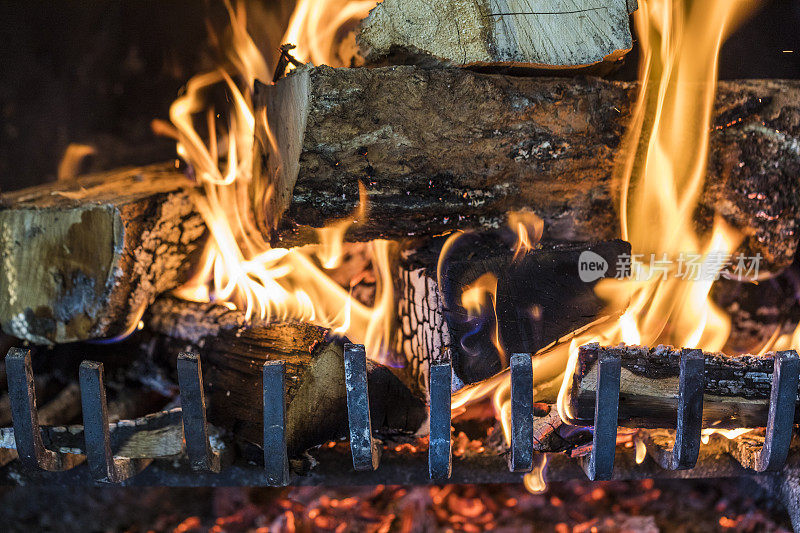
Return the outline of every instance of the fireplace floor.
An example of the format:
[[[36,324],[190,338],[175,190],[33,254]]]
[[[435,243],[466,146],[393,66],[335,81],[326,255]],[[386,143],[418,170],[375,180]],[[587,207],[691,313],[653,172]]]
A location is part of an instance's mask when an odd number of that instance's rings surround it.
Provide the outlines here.
[[[592,483],[584,481],[554,482],[541,494],[530,494],[520,485],[451,485],[428,487],[301,487],[282,489],[252,489],[230,488],[211,489],[123,488],[83,488],[64,493],[63,489],[28,487],[4,489],[0,498],[0,518],[8,531],[92,531],[101,523],[105,531],[204,531],[229,532],[268,531],[428,531],[449,529],[457,531],[554,531],[558,532],[623,531],[649,532],[660,531],[791,531],[789,518],[781,506],[749,478],[681,481],[667,480],[616,481]]]

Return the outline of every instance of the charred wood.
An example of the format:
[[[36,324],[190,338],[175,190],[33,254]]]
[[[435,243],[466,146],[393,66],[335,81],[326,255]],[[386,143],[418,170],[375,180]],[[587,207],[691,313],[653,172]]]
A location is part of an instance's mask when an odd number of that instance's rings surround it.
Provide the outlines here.
[[[461,381],[468,384],[486,379],[508,366],[506,353],[533,353],[565,335],[591,322],[606,306],[593,292],[598,279],[616,276],[617,257],[631,252],[629,244],[620,240],[582,244],[543,242],[521,255],[514,255],[514,235],[501,231],[484,234],[464,234],[449,247],[439,263],[438,258],[440,245],[407,254],[401,266],[401,279],[414,281],[402,286],[398,292],[404,305],[400,312],[410,309],[412,313],[399,316],[402,323],[400,338],[411,348],[412,361],[423,360],[445,345],[450,350],[454,372]],[[587,282],[580,278],[579,261],[584,252],[592,253],[606,263],[607,271]],[[467,309],[462,299],[465,291],[488,276],[493,284],[484,294],[480,312]],[[437,268],[440,264],[441,279],[437,281]]]
[[[678,390],[680,351],[664,346],[653,348],[633,346],[601,347],[597,344],[589,344],[580,348],[569,399],[576,425],[593,425],[598,355],[605,351],[612,351],[621,358],[621,384],[618,416],[620,426],[647,428],[674,428],[677,420]],[[705,389],[703,409],[703,427],[724,428],[765,427],[769,405],[774,354],[771,352],[762,357],[749,355],[729,356],[719,353],[705,353]]]

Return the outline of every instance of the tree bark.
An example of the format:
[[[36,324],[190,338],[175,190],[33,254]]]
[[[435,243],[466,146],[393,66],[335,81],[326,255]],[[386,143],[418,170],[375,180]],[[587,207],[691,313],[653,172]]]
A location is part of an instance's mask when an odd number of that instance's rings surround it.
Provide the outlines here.
[[[182,175],[165,164],[93,175],[67,182],[59,182],[5,194],[0,199],[0,259],[3,265],[0,280],[0,323],[4,332],[40,344],[63,343],[118,335],[137,323],[144,309],[160,293],[176,287],[183,281],[190,266],[189,258],[200,245],[205,227],[190,198],[190,182]]]
[[[362,22],[357,41],[366,60],[372,63],[396,55],[432,57],[454,65],[500,65],[554,68],[577,67],[617,61],[632,47],[629,14],[637,9],[637,1],[615,0],[600,3],[594,0],[573,0],[558,3],[509,0],[385,0],[376,6]]]
[[[284,246],[303,240],[303,231],[353,214],[359,201],[359,181],[365,186],[368,197],[368,216],[348,232],[348,240],[433,236],[461,228],[496,228],[506,223],[508,213],[529,207],[545,221],[545,238],[591,242],[619,237],[617,205],[620,194],[614,171],[627,155],[620,147],[633,110],[637,84],[589,79],[520,78],[476,73],[462,69],[426,69],[410,66],[364,69],[335,69],[324,67],[303,67],[271,86],[259,86],[255,105],[266,109],[270,132],[257,128],[258,157],[251,192],[260,229]],[[746,236],[742,251],[762,254],[762,272],[777,271],[790,263],[796,249],[800,211],[800,154],[795,147],[800,135],[799,81],[753,80],[721,82],[716,101],[706,184],[696,219],[699,232],[710,230],[716,212]]]
[[[581,347],[570,394],[570,404],[578,425],[593,425],[598,355],[604,351],[611,351],[621,357],[621,386],[618,416],[620,425],[629,427],[652,428],[675,428],[677,416],[680,351],[667,347],[650,348],[631,346],[607,348],[591,344]],[[747,355],[729,357],[719,353],[706,353],[705,358],[705,389],[702,426],[719,428],[764,427],[767,421],[774,353],[769,353],[762,357]]]

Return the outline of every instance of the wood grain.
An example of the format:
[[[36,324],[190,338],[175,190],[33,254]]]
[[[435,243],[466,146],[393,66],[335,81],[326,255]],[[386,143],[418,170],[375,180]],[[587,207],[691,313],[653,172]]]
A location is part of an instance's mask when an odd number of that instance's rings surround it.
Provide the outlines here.
[[[552,68],[580,67],[619,60],[632,46],[629,13],[636,9],[636,4],[620,0],[385,0],[376,6],[362,23],[357,41],[367,62],[375,62],[402,51],[409,56],[430,56],[454,65],[502,65]]]
[[[5,333],[41,344],[61,343],[116,336],[137,323],[144,308],[160,293],[173,288],[183,281],[189,267],[191,254],[199,248],[205,227],[190,198],[191,183],[183,175],[166,164],[124,169],[7,193],[0,197],[0,323]]]

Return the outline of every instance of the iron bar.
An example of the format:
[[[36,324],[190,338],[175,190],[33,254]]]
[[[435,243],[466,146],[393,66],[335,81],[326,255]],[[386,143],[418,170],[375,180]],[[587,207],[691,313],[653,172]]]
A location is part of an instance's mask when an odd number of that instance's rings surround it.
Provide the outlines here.
[[[267,484],[271,486],[286,486],[290,480],[286,438],[285,378],[285,361],[265,361],[262,370],[263,409],[263,450],[266,479]]]
[[[530,472],[533,467],[533,377],[532,358],[530,353],[519,353],[511,355],[510,368],[511,392],[511,450],[509,456],[509,469],[514,472]]]
[[[758,458],[757,470],[762,472],[775,470],[781,467],[786,460],[790,447],[795,411],[795,404],[798,388],[798,377],[800,373],[800,360],[797,353],[793,350],[778,352],[774,360],[774,364],[767,425],[764,444]]]
[[[451,394],[452,372],[451,363],[448,361],[444,363],[432,364],[430,368],[429,390],[430,396],[430,415],[429,458],[429,475],[431,480],[447,480],[451,478],[452,471],[451,418]]]
[[[344,346],[344,359],[345,379],[351,450],[354,468],[358,471],[375,470],[379,463],[379,449],[372,436],[372,429],[369,402],[365,346],[347,343]]]
[[[220,467],[220,454],[214,452],[210,442],[206,412],[206,408],[201,361],[196,353],[181,352],[177,360],[177,370],[180,392],[182,417],[186,449],[191,467],[195,470],[206,470],[219,473]]]
[[[118,483],[128,479],[149,463],[149,460],[134,460],[127,458],[115,458],[112,452],[108,416],[108,412],[104,379],[104,371],[102,363],[90,361],[83,361],[80,366],[79,371],[84,428],[85,447],[88,465],[93,477],[96,481]]]
[[[599,357],[598,362],[593,441],[592,448],[586,469],[586,474],[590,480],[609,480],[612,476],[616,447],[618,406],[620,389],[621,361],[620,356],[604,351]]]

